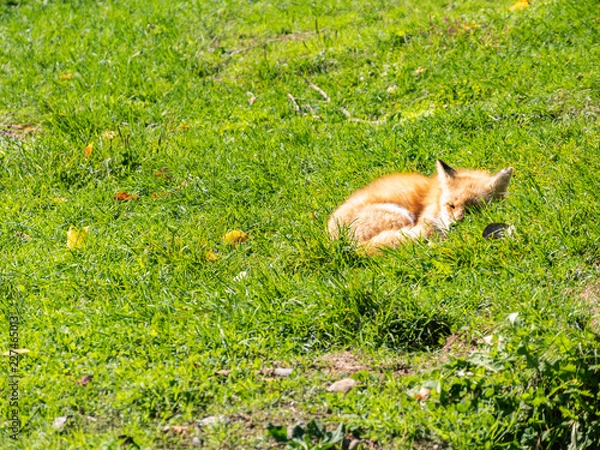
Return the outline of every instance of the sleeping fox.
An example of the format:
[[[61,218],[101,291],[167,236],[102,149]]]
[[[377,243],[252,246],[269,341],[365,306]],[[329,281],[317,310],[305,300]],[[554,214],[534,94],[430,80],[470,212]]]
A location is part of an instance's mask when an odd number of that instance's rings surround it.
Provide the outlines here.
[[[452,224],[462,219],[466,210],[488,203],[495,199],[505,197],[513,170],[512,166],[492,175],[484,171],[453,169],[441,160],[437,160],[437,176],[429,177],[418,174],[391,174],[377,179],[367,186],[357,191],[332,213],[328,223],[329,233],[334,240],[338,237],[341,229],[347,227],[351,238],[359,244],[369,254],[377,253],[381,247],[396,247],[405,241],[430,237],[436,234],[444,236]]]

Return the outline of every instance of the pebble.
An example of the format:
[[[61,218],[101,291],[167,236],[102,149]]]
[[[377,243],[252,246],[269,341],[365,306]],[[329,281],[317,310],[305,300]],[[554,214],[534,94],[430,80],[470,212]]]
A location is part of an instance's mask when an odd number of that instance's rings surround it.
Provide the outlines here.
[[[332,392],[340,392],[347,393],[359,383],[353,379],[349,378],[345,378],[334,383],[327,388],[327,391]]]

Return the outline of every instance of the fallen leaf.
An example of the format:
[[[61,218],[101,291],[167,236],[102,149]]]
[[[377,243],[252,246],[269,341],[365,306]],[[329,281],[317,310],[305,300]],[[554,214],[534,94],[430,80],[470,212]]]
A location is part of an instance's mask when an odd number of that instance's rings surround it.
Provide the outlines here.
[[[425,73],[428,69],[426,68],[420,67],[415,70],[415,74],[419,75]]]
[[[515,4],[510,7],[509,10],[514,11],[523,9],[528,7],[530,4],[528,0],[518,0]]]
[[[231,370],[225,369],[223,370],[222,370],[215,372],[216,375],[223,376],[228,376],[231,372]]]
[[[52,199],[52,202],[57,204],[66,203],[68,200],[65,198],[60,197],[56,197]]]
[[[162,433],[166,433],[170,431],[176,434],[185,434],[188,430],[188,426],[183,426],[173,425],[171,426],[167,426],[162,429]]]
[[[426,401],[429,397],[431,393],[431,390],[424,387],[422,387],[418,392],[414,394],[415,399],[422,401]]]
[[[84,375],[76,382],[80,385],[84,387],[91,382],[93,377],[90,375]]]
[[[106,140],[110,140],[114,139],[117,135],[116,131],[108,130],[102,133],[101,137]]]
[[[475,29],[480,27],[477,23],[473,22],[470,23],[466,22],[461,24],[460,23],[460,27],[466,31],[471,31],[469,30]]]
[[[482,338],[484,342],[488,345],[492,345],[493,343],[494,336],[492,335],[487,335]]]
[[[242,231],[238,230],[234,230],[225,234],[223,238],[224,241],[231,244],[235,247],[241,243],[245,242],[250,238],[247,234]]]
[[[59,74],[59,79],[63,79],[68,80],[72,79],[73,77],[72,75],[67,73],[62,73],[64,74]]]
[[[340,392],[347,393],[357,385],[357,381],[351,378],[345,378],[338,381],[329,386],[326,390],[330,392]]]
[[[20,354],[18,355],[26,354],[30,353],[30,350],[25,348],[20,348],[22,349],[12,349],[3,353],[3,356],[9,356],[15,353]]]
[[[173,178],[171,170],[168,168],[164,167],[160,169],[153,175],[158,178],[162,178],[167,180],[171,180]]]
[[[83,227],[82,229],[78,230],[72,227],[70,227],[67,233],[67,249],[76,249],[82,247],[88,234],[89,227]]]
[[[252,106],[254,102],[255,102],[257,98],[256,96],[253,96],[248,99],[248,101],[250,106]]]
[[[154,193],[150,196],[154,199],[158,199],[164,197],[170,196],[171,194],[171,192],[167,191],[163,191],[155,193]]]
[[[119,192],[114,195],[114,200],[119,201],[125,201],[136,200],[140,198],[138,195],[127,193],[129,192],[124,191],[123,192]]]
[[[219,259],[219,255],[213,252],[209,251],[208,250],[205,254],[205,259],[209,262],[213,262]]]
[[[15,231],[15,236],[19,237],[20,238],[25,241],[27,241],[31,239],[31,236],[26,233],[25,233],[21,231],[17,231],[16,233]]]
[[[93,143],[89,143],[85,148],[85,158],[88,159],[90,158],[92,153],[93,147]]]

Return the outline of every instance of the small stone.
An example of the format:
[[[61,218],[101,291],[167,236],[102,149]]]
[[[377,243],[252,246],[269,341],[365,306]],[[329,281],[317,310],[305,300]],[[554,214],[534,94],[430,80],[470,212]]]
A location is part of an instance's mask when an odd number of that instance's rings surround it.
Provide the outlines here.
[[[209,416],[198,421],[197,424],[199,427],[210,426],[216,426],[220,424],[225,424],[229,423],[229,419],[225,416],[224,415],[220,415],[218,416]]]
[[[60,416],[55,418],[52,427],[58,430],[62,430],[66,424],[69,419],[69,416]]]
[[[197,437],[193,437],[192,442],[192,446],[195,447],[200,447],[202,444],[201,440]]]
[[[360,442],[360,440],[358,439],[353,439],[348,443],[347,450],[354,450],[358,449]]]
[[[334,383],[327,388],[327,391],[332,392],[341,392],[346,393],[355,387],[358,383],[353,379],[349,378],[345,378]]]
[[[279,367],[274,370],[274,375],[278,376],[279,377],[287,377],[291,375],[293,371],[293,369],[289,368],[279,368]]]

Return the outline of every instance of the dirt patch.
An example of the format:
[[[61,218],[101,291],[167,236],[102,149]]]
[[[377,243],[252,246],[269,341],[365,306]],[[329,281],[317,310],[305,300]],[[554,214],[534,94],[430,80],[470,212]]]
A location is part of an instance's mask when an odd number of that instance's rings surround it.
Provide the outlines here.
[[[472,339],[473,338],[464,332],[458,332],[448,336],[441,350],[442,353],[453,354],[451,355],[459,357],[468,355],[472,352],[476,350],[478,346],[476,341]]]
[[[600,302],[600,283],[590,285],[585,288],[580,295],[583,300],[587,302],[591,305],[598,307],[598,303]]]
[[[598,283],[589,285],[581,292],[580,297],[584,302],[590,317],[588,324],[589,329],[596,335],[600,335],[600,283]]]
[[[34,135],[40,131],[39,127],[35,125],[30,123],[22,124],[16,124],[13,123],[9,124],[0,124],[0,137],[5,137],[13,139],[23,139],[30,136]]]
[[[345,373],[346,374],[350,374],[365,370],[370,372],[370,361],[366,361],[366,356],[357,354],[348,351],[326,354],[321,357],[319,361],[320,365],[325,369],[329,369],[330,373],[339,374]]]

